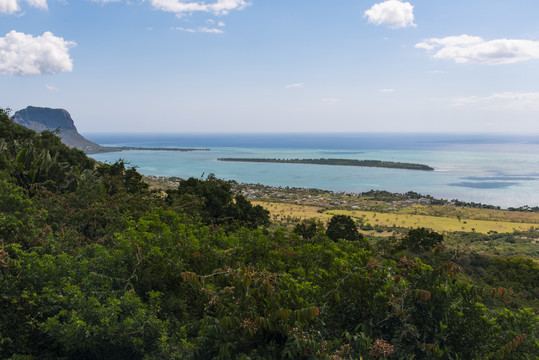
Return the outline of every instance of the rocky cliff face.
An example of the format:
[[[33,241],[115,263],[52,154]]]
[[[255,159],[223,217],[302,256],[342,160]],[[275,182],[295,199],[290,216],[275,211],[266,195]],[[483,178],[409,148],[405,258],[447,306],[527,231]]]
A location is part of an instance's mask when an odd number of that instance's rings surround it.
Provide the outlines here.
[[[58,135],[66,145],[77,148],[87,153],[102,152],[102,147],[86,139],[78,133],[71,115],[65,109],[55,109],[30,106],[22,110],[17,111],[13,117],[13,121],[16,123],[38,132],[47,130],[52,131],[59,130]]]
[[[14,121],[16,123],[36,131],[42,131],[46,130],[53,131],[57,129],[64,131],[68,130],[77,131],[73,121],[70,115],[66,110],[60,109],[43,108],[39,107],[28,106],[27,108],[17,111],[14,115]]]

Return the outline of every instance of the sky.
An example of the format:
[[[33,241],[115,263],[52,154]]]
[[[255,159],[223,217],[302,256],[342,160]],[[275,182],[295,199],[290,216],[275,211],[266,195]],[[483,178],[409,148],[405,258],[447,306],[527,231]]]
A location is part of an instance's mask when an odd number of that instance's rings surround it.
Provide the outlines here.
[[[65,109],[70,112],[80,133],[127,132],[152,133],[354,132],[539,133],[539,0],[529,0],[150,0],[0,0],[0,107],[18,110],[30,105]]]

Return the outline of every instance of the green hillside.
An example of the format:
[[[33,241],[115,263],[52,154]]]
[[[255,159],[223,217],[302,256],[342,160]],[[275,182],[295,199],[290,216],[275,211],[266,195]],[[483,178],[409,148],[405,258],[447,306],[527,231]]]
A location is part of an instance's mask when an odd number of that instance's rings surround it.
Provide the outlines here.
[[[140,174],[123,162],[99,165],[80,151],[66,147],[54,134],[46,131],[39,134],[13,123],[8,114],[0,109],[0,358],[8,359],[449,359],[536,359],[539,351],[537,304],[539,277],[539,265],[532,260],[518,257],[489,257],[473,253],[458,254],[444,243],[443,235],[423,228],[411,230],[400,239],[361,235],[346,215],[334,216],[329,222],[330,232],[319,222],[309,221],[291,231],[270,225],[268,212],[232,191],[232,183],[215,178],[180,180],[178,187],[165,191],[150,191]]]

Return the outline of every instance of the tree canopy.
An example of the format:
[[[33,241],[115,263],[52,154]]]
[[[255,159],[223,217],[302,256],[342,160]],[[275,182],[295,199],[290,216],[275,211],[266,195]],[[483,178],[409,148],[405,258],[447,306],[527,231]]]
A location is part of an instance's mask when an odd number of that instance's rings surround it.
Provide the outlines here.
[[[193,217],[197,218],[208,225],[223,226],[229,230],[236,230],[241,227],[246,227],[250,229],[255,229],[260,226],[265,226],[269,225],[269,212],[260,206],[254,206],[243,196],[238,194],[234,195],[231,190],[231,184],[210,174],[205,180],[197,179],[192,177],[185,180],[180,180],[177,189],[167,191],[167,202],[179,210]]]
[[[357,240],[362,239],[363,235],[359,233],[356,225],[354,220],[350,216],[344,215],[334,215],[331,219],[328,225],[326,232],[327,236],[334,241],[341,239],[353,241]]]
[[[424,251],[431,250],[437,245],[443,241],[443,235],[425,228],[419,228],[410,230],[406,236],[402,240],[402,244],[404,247],[414,251]]]
[[[533,263],[517,258],[484,261],[481,270],[487,273],[484,284],[472,281],[443,247],[424,256],[402,247],[399,241],[386,241],[387,252],[368,250],[349,218],[334,216],[329,225],[339,231],[318,234],[305,241],[286,229],[266,229],[268,213],[231,191],[230,183],[214,178],[185,180],[167,194],[149,191],[138,172],[121,161],[113,164],[99,164],[62,144],[51,133],[37,134],[12,123],[6,111],[0,111],[0,322],[0,359],[447,359],[538,359],[538,317],[522,298],[511,308],[505,294],[510,286],[518,289],[535,287],[538,269]],[[417,234],[421,250],[431,248],[438,236],[420,231],[408,235],[412,245]]]

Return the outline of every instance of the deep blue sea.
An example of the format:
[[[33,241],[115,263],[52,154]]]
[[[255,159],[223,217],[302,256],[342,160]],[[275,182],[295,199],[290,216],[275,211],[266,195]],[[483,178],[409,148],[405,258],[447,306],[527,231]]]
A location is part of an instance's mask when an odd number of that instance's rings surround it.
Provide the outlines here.
[[[191,152],[151,151],[140,150],[90,155],[100,161],[113,162],[121,158],[137,168],[141,173],[149,175],[188,177],[198,177],[212,173],[221,178],[246,183],[259,183],[273,186],[315,188],[346,192],[364,192],[372,189],[399,192],[413,191],[439,198],[478,202],[504,207],[539,206],[539,135],[531,136],[435,134],[149,134],[84,134],[87,138],[101,145],[114,146],[205,148],[211,151]],[[432,172],[395,169],[297,164],[221,162],[216,160],[223,157],[302,158],[340,158],[395,161],[426,164],[436,169]]]

